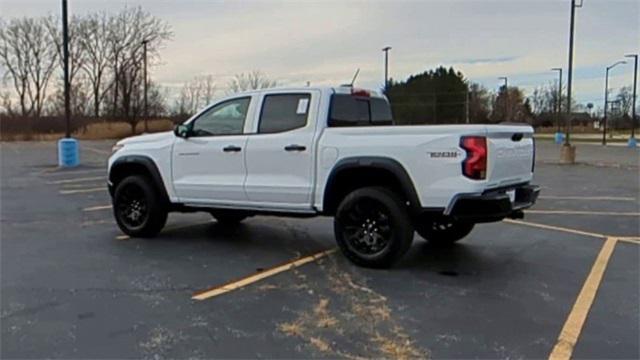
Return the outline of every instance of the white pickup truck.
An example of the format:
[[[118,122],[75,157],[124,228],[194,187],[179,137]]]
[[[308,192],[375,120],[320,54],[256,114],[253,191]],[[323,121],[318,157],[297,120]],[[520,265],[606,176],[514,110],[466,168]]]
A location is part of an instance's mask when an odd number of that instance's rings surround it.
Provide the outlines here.
[[[209,106],[170,132],[138,136],[118,141],[108,162],[108,185],[118,226],[128,235],[142,237],[153,237],[164,227],[168,212],[207,211],[221,224],[235,224],[252,215],[313,216],[333,216],[335,237],[344,255],[356,264],[372,267],[388,267],[402,257],[411,245],[415,230],[428,241],[438,244],[450,244],[466,236],[476,223],[499,221],[507,217],[523,217],[522,209],[533,206],[540,189],[530,183],[533,175],[535,151],[532,128],[525,125],[455,125],[395,126],[387,98],[375,92],[345,87],[310,87],[260,90],[229,96]]]

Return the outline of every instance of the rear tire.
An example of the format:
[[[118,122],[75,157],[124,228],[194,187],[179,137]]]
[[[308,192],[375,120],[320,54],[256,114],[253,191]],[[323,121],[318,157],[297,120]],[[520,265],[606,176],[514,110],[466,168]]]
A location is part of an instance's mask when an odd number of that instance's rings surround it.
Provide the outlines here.
[[[475,225],[474,223],[461,222],[445,217],[437,217],[433,218],[425,218],[414,226],[419,235],[425,239],[430,243],[440,246],[446,246],[451,245],[467,236],[473,229]]]
[[[113,198],[113,210],[116,221],[120,229],[126,234],[133,237],[153,237],[159,233],[166,223],[168,213],[165,205],[161,200],[161,194],[147,177],[139,175],[134,175],[125,178],[117,184]]]
[[[237,225],[249,216],[245,213],[240,211],[234,211],[230,210],[228,211],[213,212],[212,215],[216,220],[219,224],[226,226],[233,226]]]
[[[380,268],[387,268],[394,264],[407,252],[411,245],[414,233],[405,205],[401,198],[390,190],[380,187],[366,187],[354,191],[345,197],[338,207],[334,220],[334,232],[339,247],[346,257],[354,263],[363,267]]]

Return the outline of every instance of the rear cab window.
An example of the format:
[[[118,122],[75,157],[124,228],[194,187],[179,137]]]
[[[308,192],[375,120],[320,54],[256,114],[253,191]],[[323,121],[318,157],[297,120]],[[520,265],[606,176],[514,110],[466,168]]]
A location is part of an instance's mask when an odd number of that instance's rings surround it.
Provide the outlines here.
[[[355,96],[350,94],[333,94],[330,107],[329,122],[329,127],[377,126],[393,125],[393,119],[390,106],[386,99],[378,97]]]

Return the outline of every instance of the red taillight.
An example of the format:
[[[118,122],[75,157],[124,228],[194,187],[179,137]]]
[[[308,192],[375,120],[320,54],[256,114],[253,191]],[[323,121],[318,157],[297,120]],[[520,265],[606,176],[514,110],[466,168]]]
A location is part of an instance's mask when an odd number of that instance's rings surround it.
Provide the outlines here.
[[[487,164],[487,150],[486,137],[476,136],[470,136],[461,138],[461,147],[467,151],[467,158],[462,163],[462,171],[465,176],[477,180],[482,180],[486,178]]]

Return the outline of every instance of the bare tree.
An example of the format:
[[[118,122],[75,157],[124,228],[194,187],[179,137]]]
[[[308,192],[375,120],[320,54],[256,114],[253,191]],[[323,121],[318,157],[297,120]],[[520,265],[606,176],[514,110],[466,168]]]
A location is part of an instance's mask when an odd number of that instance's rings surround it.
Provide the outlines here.
[[[154,62],[159,56],[158,52],[163,43],[171,38],[172,34],[168,24],[139,8],[125,8],[110,22],[109,43],[112,53],[111,61],[113,72],[112,96],[113,101],[112,114],[122,116],[131,126],[134,133],[143,108],[142,97],[144,82],[142,71],[143,59],[143,41],[147,42],[147,55],[150,63]]]
[[[228,84],[228,88],[230,93],[236,93],[244,91],[252,90],[269,88],[277,86],[277,81],[271,79],[264,74],[258,70],[250,71],[252,72],[236,74],[232,80]]]
[[[0,115],[5,114],[10,116],[14,116],[15,114],[13,107],[13,105],[10,92],[5,90],[1,90],[3,91],[0,91]]]
[[[87,59],[82,43],[84,35],[82,29],[86,20],[77,16],[73,16],[68,23],[69,74],[70,98],[71,113],[77,115],[86,115],[88,109],[87,104],[87,98],[88,92],[87,85],[87,78],[82,70]],[[45,21],[52,40],[54,42],[57,54],[59,75],[57,90],[50,100],[50,112],[57,115],[62,115],[64,112],[64,80],[63,73],[64,69],[63,46],[63,38],[60,18],[56,16],[50,16]]]
[[[616,99],[619,103],[620,112],[622,116],[626,115],[630,117],[631,116],[631,112],[633,105],[633,95],[631,86],[625,86],[619,89]]]
[[[203,106],[209,105],[213,101],[217,88],[213,75],[207,75],[202,77],[198,78],[200,85],[202,93],[201,95],[201,99]]]
[[[529,97],[532,104],[533,110],[538,115],[545,113],[551,114],[557,112],[558,103],[559,97],[558,86],[557,82],[553,81],[546,84],[535,88],[531,96]],[[562,113],[566,107],[566,97],[562,95],[559,102],[560,108],[560,113]],[[565,92],[563,86],[563,94]]]
[[[16,18],[8,22],[0,21],[0,64],[6,71],[4,76],[10,79],[17,94],[20,106],[20,112],[22,116],[40,116],[44,108],[49,82],[58,60],[56,49],[51,34],[47,28],[47,20],[42,18]]]
[[[203,107],[209,104],[213,101],[217,88],[213,75],[207,75],[200,77],[195,77],[190,81],[185,83],[181,89],[178,97],[175,102],[173,109],[174,115],[181,116],[189,116],[194,114]]]
[[[109,62],[113,59],[112,53],[113,47],[109,42],[110,31],[109,27],[111,23],[109,17],[104,13],[96,13],[89,15],[81,24],[79,29],[80,37],[80,46],[84,55],[85,61],[81,65],[89,83],[93,104],[93,113],[95,118],[100,117],[100,113],[101,106],[114,82],[108,81]]]

